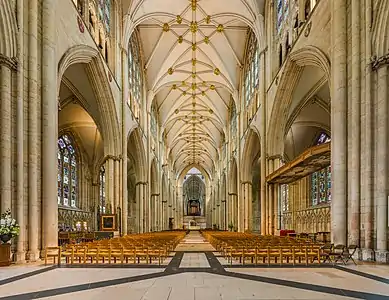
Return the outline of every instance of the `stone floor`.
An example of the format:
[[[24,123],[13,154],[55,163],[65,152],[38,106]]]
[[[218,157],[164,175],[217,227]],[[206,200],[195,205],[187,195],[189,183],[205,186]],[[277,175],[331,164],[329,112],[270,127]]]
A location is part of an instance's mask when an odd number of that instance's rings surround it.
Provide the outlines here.
[[[362,264],[357,266],[349,265],[345,266],[311,267],[271,267],[225,266],[215,251],[176,251],[167,266],[135,266],[125,267],[115,266],[66,268],[54,266],[28,265],[0,268],[0,299],[43,299],[97,300],[101,299],[156,300],[229,300],[286,299],[389,299],[389,265]],[[196,234],[192,234],[181,245],[185,245],[186,241],[192,241]],[[209,244],[198,243],[198,245],[208,249]]]

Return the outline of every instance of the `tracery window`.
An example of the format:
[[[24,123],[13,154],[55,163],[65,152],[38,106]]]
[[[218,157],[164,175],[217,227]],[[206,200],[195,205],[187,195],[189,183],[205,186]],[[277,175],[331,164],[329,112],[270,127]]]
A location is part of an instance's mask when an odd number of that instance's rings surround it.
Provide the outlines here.
[[[287,212],[285,211],[289,211],[289,186],[288,184],[284,184],[280,186],[281,195],[281,199],[282,211]]]
[[[254,32],[250,31],[247,50],[246,54],[245,69],[245,95],[246,105],[249,104],[252,99],[259,84],[259,54],[257,41]]]
[[[234,139],[236,137],[237,129],[237,116],[235,103],[232,100],[230,115],[230,127],[231,137]]]
[[[312,205],[315,206],[320,204],[331,203],[331,166],[329,166],[317,172],[316,172],[311,175],[311,189]],[[318,145],[330,142],[330,137],[325,133],[321,133],[317,139],[315,144]]]
[[[105,168],[103,165],[100,169],[99,174],[99,203],[100,213],[104,214],[106,211],[106,177]]]
[[[150,127],[152,135],[152,136],[156,136],[157,134],[157,128],[158,124],[157,117],[157,113],[154,105],[153,105],[151,110]]]
[[[111,19],[110,21],[111,13],[111,0],[98,0],[98,4],[99,18],[102,24],[103,24],[106,31],[108,34],[110,31],[110,25]]]
[[[78,168],[76,152],[74,146],[73,142],[69,135],[65,134],[58,139],[57,164],[58,170],[57,187],[57,191],[58,205],[65,206],[76,207],[77,203],[78,185],[77,168]]]
[[[141,63],[141,58],[139,44],[135,32],[131,37],[128,48],[128,66],[129,88],[132,98],[138,103],[140,103],[142,91],[142,78],[141,74],[142,70]]]
[[[276,24],[277,32],[280,33],[283,27],[284,23],[287,19],[287,17],[289,13],[289,0],[277,0],[275,1],[277,17]]]

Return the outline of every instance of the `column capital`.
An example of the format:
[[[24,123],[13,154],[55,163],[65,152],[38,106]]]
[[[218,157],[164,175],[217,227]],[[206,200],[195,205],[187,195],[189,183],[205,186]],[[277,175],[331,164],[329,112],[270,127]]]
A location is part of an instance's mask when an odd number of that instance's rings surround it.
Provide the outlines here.
[[[11,70],[17,70],[17,59],[15,58],[10,58],[0,53],[0,66],[5,66]]]
[[[241,184],[243,185],[247,184],[252,185],[252,182],[250,181],[242,181]]]
[[[386,54],[382,56],[377,58],[376,56],[371,57],[371,63],[372,70],[376,71],[382,67],[386,65],[387,67],[389,64],[389,53]]]
[[[140,185],[147,185],[147,182],[139,181],[135,183],[135,186]]]
[[[120,156],[110,155],[110,154],[105,157],[105,161],[109,160],[120,161],[122,158],[120,154]]]

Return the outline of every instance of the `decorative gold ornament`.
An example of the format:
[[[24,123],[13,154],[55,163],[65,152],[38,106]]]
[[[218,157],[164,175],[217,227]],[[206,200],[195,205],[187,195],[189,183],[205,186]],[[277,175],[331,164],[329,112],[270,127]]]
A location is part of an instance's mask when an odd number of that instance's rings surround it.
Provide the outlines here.
[[[221,33],[224,29],[224,26],[221,24],[220,23],[217,27],[217,32]]]
[[[195,66],[197,62],[197,60],[196,59],[192,59],[192,65]]]
[[[210,88],[211,90],[215,90],[215,85],[211,85]]]
[[[197,47],[196,43],[193,43],[192,46],[192,51],[196,51]]]
[[[192,33],[196,33],[198,29],[198,26],[197,22],[193,21],[192,20],[190,27]]]
[[[179,110],[177,108],[175,111],[175,114],[178,114],[179,112]]]
[[[177,85],[175,84],[173,84],[172,89],[175,90],[177,89]]]
[[[180,36],[178,38],[178,42],[180,45],[183,41],[183,38],[184,37]]]
[[[197,86],[196,83],[192,83],[192,87],[191,85],[193,91],[194,90],[198,87]]]
[[[215,68],[214,73],[216,75],[220,75],[220,70],[217,68]]]
[[[186,86],[188,84],[184,81],[182,81],[182,86]]]
[[[163,26],[163,30],[164,32],[168,32],[170,29],[170,27],[168,23],[164,23]]]
[[[196,95],[194,94],[192,94],[192,99],[195,99],[196,97]]]
[[[192,74],[192,78],[196,78],[196,72],[193,72]]]
[[[205,44],[209,44],[210,40],[208,36],[205,36],[204,40]]]
[[[209,109],[209,113],[212,114],[213,114],[213,110],[211,109]]]
[[[192,104],[193,107],[196,107],[196,103],[194,101]]]
[[[191,7],[192,5],[192,9],[194,12],[197,8],[197,0],[192,0]]]
[[[201,94],[203,96],[205,96],[205,91],[202,91]]]
[[[183,93],[183,96],[186,96],[187,94],[187,92],[185,90]]]
[[[182,17],[179,15],[177,15],[176,20],[178,24],[181,24],[182,22]]]
[[[206,24],[210,24],[211,20],[211,16],[209,15],[208,15],[205,20]]]
[[[168,74],[171,75],[175,72],[174,71],[173,68],[169,68],[168,70]]]

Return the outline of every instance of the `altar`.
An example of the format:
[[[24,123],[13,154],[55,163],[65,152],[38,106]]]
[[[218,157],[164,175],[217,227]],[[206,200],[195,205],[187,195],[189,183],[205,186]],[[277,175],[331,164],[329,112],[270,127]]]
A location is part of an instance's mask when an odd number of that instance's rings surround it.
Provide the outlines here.
[[[188,229],[191,230],[200,230],[201,228],[201,226],[197,224],[195,220],[191,220],[189,223]]]

